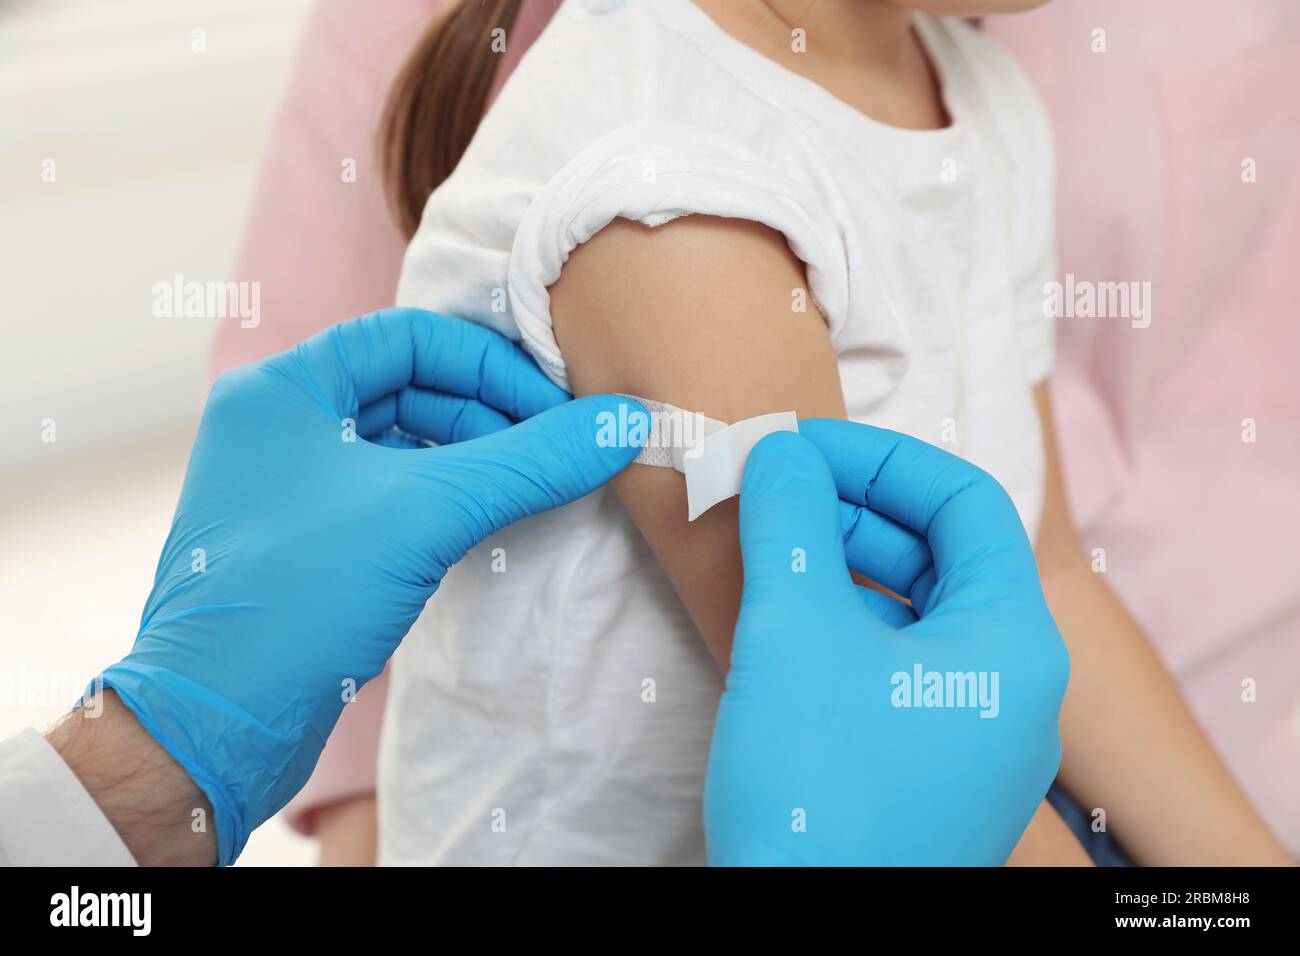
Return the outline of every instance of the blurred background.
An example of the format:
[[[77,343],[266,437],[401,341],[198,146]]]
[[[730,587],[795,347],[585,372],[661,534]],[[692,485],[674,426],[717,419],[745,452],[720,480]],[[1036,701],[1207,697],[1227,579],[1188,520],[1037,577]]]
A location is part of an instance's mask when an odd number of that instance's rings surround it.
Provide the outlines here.
[[[178,494],[189,447],[207,389],[209,344],[221,320],[153,316],[154,283],[185,279],[217,282],[229,276],[270,114],[280,96],[309,0],[0,0],[0,282],[6,310],[0,372],[0,641],[6,659],[22,646],[22,667],[0,674],[0,739],[31,725],[43,728],[67,710],[91,676],[130,647]],[[240,865],[313,863],[313,845],[274,821],[254,834]]]

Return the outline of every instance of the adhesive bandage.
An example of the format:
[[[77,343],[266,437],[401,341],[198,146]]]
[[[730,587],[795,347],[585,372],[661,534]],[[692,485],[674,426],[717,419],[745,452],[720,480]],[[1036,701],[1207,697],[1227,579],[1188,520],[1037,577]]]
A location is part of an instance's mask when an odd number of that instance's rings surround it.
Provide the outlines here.
[[[798,432],[797,415],[792,411],[767,414],[729,424],[664,403],[628,395],[650,412],[650,435],[634,462],[659,467],[672,467],[685,475],[688,501],[688,520],[693,521],[717,503],[739,494],[748,455],[756,443],[767,435],[779,431]]]

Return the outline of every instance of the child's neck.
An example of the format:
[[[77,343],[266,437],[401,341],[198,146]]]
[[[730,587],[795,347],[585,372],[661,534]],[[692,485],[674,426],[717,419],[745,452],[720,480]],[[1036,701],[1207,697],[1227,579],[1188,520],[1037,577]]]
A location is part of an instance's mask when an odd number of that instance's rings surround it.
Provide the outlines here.
[[[912,11],[882,0],[693,0],[718,26],[758,52],[813,81],[868,116],[889,125],[915,129],[941,128],[949,124],[938,81],[927,55],[912,27]],[[798,49],[792,31],[802,29],[803,49]]]

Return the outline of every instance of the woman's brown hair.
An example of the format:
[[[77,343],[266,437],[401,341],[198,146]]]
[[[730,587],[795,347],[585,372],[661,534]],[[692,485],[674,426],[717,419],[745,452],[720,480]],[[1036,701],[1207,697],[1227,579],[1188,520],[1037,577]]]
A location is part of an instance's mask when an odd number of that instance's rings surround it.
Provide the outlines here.
[[[387,190],[405,237],[410,238],[417,229],[427,197],[453,172],[479,125],[501,56],[492,49],[494,30],[510,31],[516,19],[523,0],[454,0],[429,26],[402,67],[389,94],[380,127],[380,159]]]

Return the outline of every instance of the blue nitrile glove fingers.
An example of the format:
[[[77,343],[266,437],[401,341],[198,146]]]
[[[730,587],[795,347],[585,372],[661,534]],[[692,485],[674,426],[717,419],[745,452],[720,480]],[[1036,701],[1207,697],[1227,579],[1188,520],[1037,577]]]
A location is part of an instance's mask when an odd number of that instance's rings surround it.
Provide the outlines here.
[[[397,308],[385,310],[334,326],[275,359],[291,360],[306,372],[334,412],[353,414],[360,408],[410,387],[474,399],[519,421],[566,401],[570,396],[548,380],[525,354],[498,334],[463,320],[415,309]]]
[[[414,310],[390,309],[335,328],[344,344],[362,339],[376,345],[370,376],[372,381],[361,396],[347,380],[328,375],[337,385],[330,400],[339,408],[351,408],[354,400],[360,407],[356,414],[358,435],[397,447],[413,447],[415,443],[389,437],[386,432],[395,426],[401,431],[441,445],[464,441],[492,433],[570,399],[569,395],[546,378],[529,358],[500,336],[458,319]],[[302,347],[308,363],[330,361],[330,342],[313,340]],[[394,390],[374,392],[398,381],[412,382]],[[413,324],[404,316],[413,311],[424,317]],[[434,343],[443,350],[439,356],[429,354]]]
[[[619,473],[636,454],[636,447],[601,446],[601,413],[616,417],[622,396],[598,396],[570,402],[521,351],[493,332],[456,320],[412,310],[390,310],[334,327],[296,348],[218,379],[205,410],[178,505],[133,651],[103,675],[157,740],[184,766],[213,803],[221,863],[233,862],[251,830],[283,806],[305,782],[346,700],[382,668],[450,567],[483,538],[519,518],[575,500]],[[411,448],[393,425],[426,440],[482,435],[457,445]],[[360,408],[378,409],[367,422],[391,448],[361,439]]]
[[[875,512],[926,537],[933,554],[935,575],[948,576],[947,587],[965,564],[975,564],[983,574],[999,573],[1017,594],[1025,588],[1042,597],[1031,546],[1011,500],[998,483],[976,466],[918,439],[881,429],[872,429],[871,440],[865,440],[864,426],[842,420],[814,419],[800,424],[802,433],[818,446],[830,465],[840,497],[858,513]],[[922,611],[929,593],[915,594],[887,585],[908,596]],[[960,495],[961,508],[941,507]],[[935,585],[922,574],[919,584]]]
[[[1069,668],[1062,641],[1047,611],[1020,520],[999,485],[975,467],[903,435],[845,422],[802,421],[800,434],[771,435],[756,446],[748,461],[739,505],[746,581],[726,690],[720,705],[706,788],[705,817],[710,859],[716,863],[861,864],[996,864],[1004,861],[1048,788],[1060,760],[1057,717]],[[898,602],[850,583],[844,563],[906,595],[927,587],[919,621]],[[974,675],[973,706],[957,706],[957,682],[926,699],[924,674]],[[919,664],[922,675],[918,697],[907,691]],[[897,706],[931,701],[948,706]]]
[[[846,555],[851,567],[898,594],[907,595],[924,572],[932,568],[932,559],[926,538],[883,515],[870,509],[840,501],[839,506],[843,526]]]

